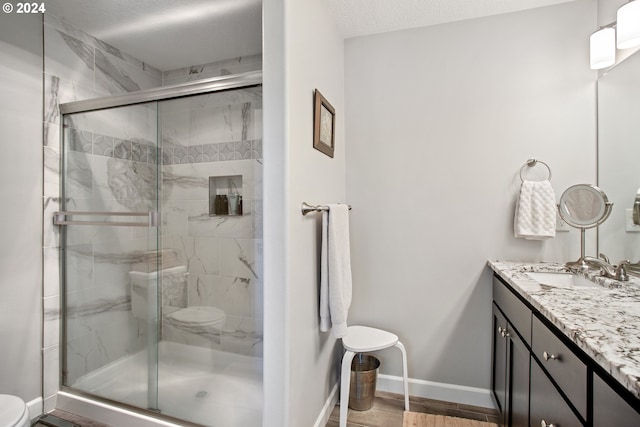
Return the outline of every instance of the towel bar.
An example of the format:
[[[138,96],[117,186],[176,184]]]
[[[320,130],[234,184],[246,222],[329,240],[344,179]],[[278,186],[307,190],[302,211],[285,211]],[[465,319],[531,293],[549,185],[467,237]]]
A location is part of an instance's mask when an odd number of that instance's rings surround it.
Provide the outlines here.
[[[328,211],[329,207],[325,205],[311,205],[305,202],[303,202],[301,206],[302,216],[306,215],[307,213],[314,212]],[[347,205],[350,211],[352,209],[351,205]]]
[[[53,221],[54,225],[62,226],[73,225],[86,225],[109,226],[122,226],[145,227],[157,227],[159,223],[159,213],[155,211],[145,212],[105,212],[83,211],[61,211],[53,213]],[[80,221],[67,219],[72,216],[102,216],[106,217],[113,216],[119,216],[146,217],[147,221],[143,222],[106,221]]]

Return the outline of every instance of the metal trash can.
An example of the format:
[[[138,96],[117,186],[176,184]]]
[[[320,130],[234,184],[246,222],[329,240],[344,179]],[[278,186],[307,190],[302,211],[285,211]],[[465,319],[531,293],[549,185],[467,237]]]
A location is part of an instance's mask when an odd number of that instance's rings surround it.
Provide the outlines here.
[[[357,353],[352,362],[350,379],[349,408],[359,411],[365,411],[370,409],[373,405],[375,395],[377,375],[378,369],[380,365],[380,361],[374,356]]]

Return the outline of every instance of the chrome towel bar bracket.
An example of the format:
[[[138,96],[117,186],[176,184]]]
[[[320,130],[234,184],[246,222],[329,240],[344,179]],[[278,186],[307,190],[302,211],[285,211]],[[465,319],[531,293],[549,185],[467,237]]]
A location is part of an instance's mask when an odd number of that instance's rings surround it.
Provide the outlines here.
[[[325,205],[311,205],[305,202],[303,202],[301,206],[301,210],[303,216],[311,212],[317,212],[328,211],[329,207]],[[348,207],[350,211],[352,208],[349,204]]]

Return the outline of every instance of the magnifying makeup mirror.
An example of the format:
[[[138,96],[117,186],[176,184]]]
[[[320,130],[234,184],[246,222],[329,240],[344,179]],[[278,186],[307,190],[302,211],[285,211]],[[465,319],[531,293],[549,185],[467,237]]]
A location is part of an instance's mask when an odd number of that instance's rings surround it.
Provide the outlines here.
[[[581,230],[581,257],[575,262],[570,262],[565,265],[570,268],[587,268],[585,261],[585,230],[591,228],[595,227],[604,222],[609,217],[614,203],[609,202],[605,193],[599,188],[593,185],[585,184],[579,184],[570,187],[562,194],[558,206],[559,215],[568,225]]]

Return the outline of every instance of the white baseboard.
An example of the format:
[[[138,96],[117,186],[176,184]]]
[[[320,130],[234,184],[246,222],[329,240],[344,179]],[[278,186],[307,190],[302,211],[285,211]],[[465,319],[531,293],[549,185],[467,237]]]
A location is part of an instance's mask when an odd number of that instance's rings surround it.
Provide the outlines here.
[[[42,397],[38,397],[38,398],[32,400],[26,403],[29,412],[29,416],[31,420],[33,420],[39,417],[43,414],[43,401]]]
[[[409,395],[419,397],[482,407],[495,409],[492,397],[491,391],[487,389],[435,382],[409,378]],[[377,381],[377,390],[399,394],[403,394],[403,381],[402,377],[383,374],[379,374]]]
[[[327,423],[334,408],[338,400],[338,396],[339,382],[334,385],[313,427],[324,427]]]

